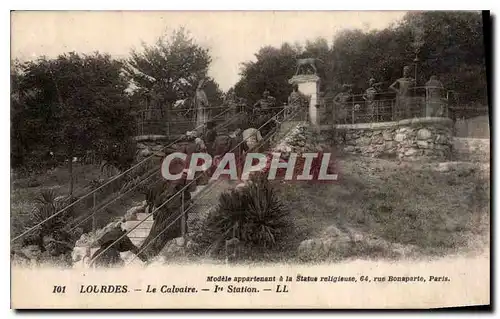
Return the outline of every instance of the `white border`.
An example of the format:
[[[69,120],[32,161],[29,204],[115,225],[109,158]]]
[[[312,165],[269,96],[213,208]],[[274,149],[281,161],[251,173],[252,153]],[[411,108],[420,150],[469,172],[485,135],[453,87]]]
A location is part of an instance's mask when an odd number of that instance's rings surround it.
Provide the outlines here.
[[[41,1],[21,1],[2,1],[2,22],[3,26],[1,35],[6,48],[2,51],[2,71],[4,81],[1,92],[4,102],[0,110],[0,117],[4,123],[0,125],[3,150],[9,149],[10,141],[10,117],[8,105],[10,105],[8,72],[11,66],[6,63],[9,59],[10,35],[10,10],[378,10],[492,10],[492,15],[499,11],[499,0],[479,1],[464,0],[444,1],[429,0],[397,1],[333,1],[318,0],[296,1],[291,0],[272,3],[268,0],[253,0],[245,2],[206,0],[165,2],[145,0],[138,1],[124,0],[108,3],[101,0],[88,0],[80,2],[45,0]],[[2,294],[4,300],[3,309],[7,309],[7,299],[10,305],[10,275],[10,262],[9,257],[10,246],[6,235],[10,230],[10,205],[5,204],[10,202],[9,190],[10,186],[10,173],[8,174],[9,159],[5,153],[1,158],[2,167],[0,179],[2,188],[0,194],[4,206],[3,213],[4,221],[0,233],[5,234],[5,239],[0,256],[4,259],[3,266],[3,273],[5,277]],[[498,33],[494,32],[495,60],[498,56]],[[269,316],[268,314],[258,313],[252,315],[261,318]],[[172,318],[180,317],[180,314],[168,313],[168,317]],[[499,123],[497,111],[494,115],[494,123]],[[495,130],[494,142],[498,141],[498,130]],[[498,74],[498,63],[495,63],[494,74]],[[104,315],[89,314],[96,318],[103,318]],[[494,92],[498,92],[498,82],[496,82]],[[9,311],[8,317],[15,315],[14,311]],[[498,189],[496,189],[492,198],[496,198]],[[24,314],[29,318],[36,314]],[[218,312],[211,316],[222,316]],[[497,216],[494,228],[498,223]],[[281,314],[281,316],[288,316],[288,314]],[[498,293],[496,301],[498,305]],[[64,317],[71,314],[63,314]],[[354,316],[361,316],[361,313]],[[226,314],[232,316],[235,314]]]

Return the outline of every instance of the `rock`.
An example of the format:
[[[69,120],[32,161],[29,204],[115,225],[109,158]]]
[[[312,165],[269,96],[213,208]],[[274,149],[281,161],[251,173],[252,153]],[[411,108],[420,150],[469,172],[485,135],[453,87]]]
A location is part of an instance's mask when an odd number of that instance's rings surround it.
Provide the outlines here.
[[[21,253],[32,261],[37,261],[40,257],[42,254],[42,253],[40,249],[37,245],[27,245],[20,249],[20,251]]]
[[[364,153],[371,153],[375,152],[375,147],[373,145],[369,145],[371,146],[366,147],[362,150],[364,150]]]
[[[438,164],[435,170],[442,172],[456,171],[459,172],[463,173],[467,173],[471,172],[475,170],[475,166],[473,163],[465,162],[443,162]]]
[[[384,145],[384,149],[387,150],[394,149],[396,145],[395,142],[391,141],[387,141]]]
[[[166,157],[166,153],[159,151],[155,151],[154,153],[154,157],[155,156],[163,158]]]
[[[139,155],[143,157],[147,157],[151,155],[152,154],[151,150],[150,150],[147,148],[143,149],[139,152]]]
[[[137,148],[140,149],[144,149],[148,147],[144,144],[142,143],[137,143]]]
[[[391,141],[393,138],[391,133],[387,131],[383,131],[382,134],[384,140],[387,141]]]
[[[435,143],[440,144],[448,144],[449,142],[448,137],[444,135],[437,135],[435,141]]]
[[[405,156],[413,156],[417,154],[419,152],[415,149],[411,148],[407,150],[404,153]]]
[[[425,149],[429,148],[429,143],[427,141],[423,141],[419,140],[418,142],[417,140],[417,144],[418,148]]]
[[[383,144],[384,142],[384,137],[383,139],[382,135],[377,135],[372,137],[372,143],[375,144]]]
[[[346,143],[348,145],[356,145],[356,140],[354,139],[348,139]],[[336,142],[339,144],[341,144],[343,142],[341,139]]]
[[[351,145],[347,146],[343,149],[345,152],[353,152],[355,151],[355,147]]]
[[[185,248],[191,247],[192,243],[190,239],[186,240],[182,237],[178,237],[173,239],[168,242],[162,250],[159,255],[166,259],[177,256],[182,255],[185,253]]]
[[[162,145],[156,145],[152,146],[151,150],[154,151],[162,151],[164,150],[164,146]]]
[[[136,221],[138,220],[137,215],[140,213],[145,213],[145,209],[147,207],[144,205],[140,205],[142,206],[136,206],[129,209],[126,213],[124,217],[126,221]]]
[[[361,137],[356,140],[356,144],[362,146],[366,146],[371,144],[371,138],[367,137]]]
[[[400,142],[404,141],[406,139],[406,135],[401,133],[397,133],[394,138],[395,141]]]
[[[352,243],[350,236],[346,233],[339,230],[336,226],[332,225],[325,229],[320,238],[314,238],[305,240],[301,242],[298,248],[298,254],[300,259],[309,258],[313,259],[319,257],[323,257],[331,255],[344,256],[349,253]]]
[[[313,239],[308,239],[303,241],[299,244],[298,251],[298,255],[303,258],[306,257],[315,257],[323,248],[323,243],[321,239],[315,238]]]
[[[418,130],[417,135],[417,139],[420,140],[426,140],[432,137],[432,132],[425,128],[421,128],[423,129]]]

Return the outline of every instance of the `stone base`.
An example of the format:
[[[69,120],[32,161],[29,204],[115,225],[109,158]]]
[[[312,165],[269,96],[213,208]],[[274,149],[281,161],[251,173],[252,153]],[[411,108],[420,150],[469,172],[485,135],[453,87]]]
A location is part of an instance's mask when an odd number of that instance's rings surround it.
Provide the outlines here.
[[[444,160],[450,160],[452,152],[452,140],[453,122],[447,118],[417,118],[393,122],[337,125],[333,126],[322,126],[322,133],[328,135],[328,139],[341,147],[344,152],[374,157],[389,158],[412,161],[421,159]]]
[[[316,83],[321,79],[316,75],[296,75],[289,79],[289,83],[291,84],[310,83]]]
[[[296,75],[289,80],[289,84],[298,84],[299,93],[300,92],[306,96],[310,96],[309,111],[309,120],[313,126],[319,126],[318,116],[318,100],[319,84],[320,78],[315,75]],[[315,129],[319,131],[319,127]]]

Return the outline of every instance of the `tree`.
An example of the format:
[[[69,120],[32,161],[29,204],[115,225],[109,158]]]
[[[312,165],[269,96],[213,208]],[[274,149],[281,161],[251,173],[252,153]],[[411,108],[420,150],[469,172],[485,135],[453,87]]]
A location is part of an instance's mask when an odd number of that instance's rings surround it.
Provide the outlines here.
[[[206,78],[211,59],[208,49],[202,47],[193,40],[185,29],[181,28],[176,30],[169,36],[161,36],[154,45],[143,44],[143,51],[132,51],[131,56],[127,61],[125,68],[127,75],[137,88],[134,94],[141,96],[148,106],[163,111],[171,106],[177,100],[193,97],[198,83],[202,78]],[[207,78],[205,89],[208,98],[211,103],[220,103],[222,99],[222,93],[213,79]]]
[[[14,116],[14,122],[24,121],[23,127],[14,127],[13,142],[21,144],[26,153],[36,154],[34,160],[42,160],[48,152],[52,152],[59,163],[67,162],[70,175],[69,194],[73,194],[73,158],[87,155],[87,151],[95,151],[99,157],[105,158],[111,149],[127,141],[133,134],[135,130],[125,92],[128,84],[122,74],[122,62],[113,60],[110,56],[97,53],[81,56],[75,53],[64,54],[54,59],[41,58],[35,61],[29,61],[22,66],[22,76],[13,79],[21,79],[16,88],[22,98],[19,104],[14,98],[12,103],[17,110]]]
[[[269,46],[261,48],[257,54],[255,54],[256,62],[246,62],[242,64],[241,74],[241,78],[235,86],[234,90],[237,96],[245,97],[252,103],[261,98],[263,91],[267,89],[277,100],[278,104],[282,105],[286,100],[291,91],[291,87],[287,81],[294,75],[296,62],[295,61],[299,52],[286,42],[280,48],[276,48]]]
[[[383,82],[383,88],[387,88],[394,80],[402,76],[402,70],[405,65],[414,66],[414,59],[417,53],[420,60],[417,67],[417,83],[422,87],[431,75],[437,75],[447,89],[459,91],[469,103],[474,102],[486,104],[486,79],[482,22],[481,13],[460,11],[449,12],[443,11],[430,11],[426,12],[410,12],[400,21],[384,29],[365,32],[359,29],[346,29],[336,34],[330,47],[324,38],[306,41],[304,45],[297,44],[293,45],[286,43],[280,48],[262,47],[256,55],[256,61],[242,63],[241,77],[234,89],[238,96],[245,97],[254,102],[260,97],[264,89],[268,88],[281,104],[292,89],[287,80],[295,73],[295,59],[309,57],[319,58],[318,72],[322,80],[321,91],[329,87],[338,92],[344,83],[354,84],[354,93],[360,93],[366,89],[370,78]]]

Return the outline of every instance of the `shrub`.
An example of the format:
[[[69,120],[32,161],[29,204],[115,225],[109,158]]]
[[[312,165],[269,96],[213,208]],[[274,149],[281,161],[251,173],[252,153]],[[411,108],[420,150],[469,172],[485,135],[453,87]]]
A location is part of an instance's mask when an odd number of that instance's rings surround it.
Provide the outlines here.
[[[270,184],[265,175],[254,175],[247,187],[239,190],[234,190],[221,194],[218,205],[201,225],[198,235],[193,239],[200,252],[219,251],[223,246],[226,240],[236,237],[245,244],[248,249],[274,248],[284,236],[289,226],[289,214],[280,201],[275,190]]]
[[[43,190],[35,200],[36,204],[35,208],[28,214],[27,219],[24,223],[28,229],[42,222],[45,222],[28,234],[27,234],[23,241],[23,245],[38,245],[42,251],[46,250],[49,243],[57,242],[64,243],[64,246],[73,240],[73,236],[64,230],[65,226],[73,219],[73,209],[70,208],[54,217],[48,220],[46,220],[72,202],[73,198],[57,198],[55,194],[52,190]],[[66,252],[66,247],[55,247],[57,252],[61,248],[61,253]],[[52,252],[55,249],[51,247]]]

